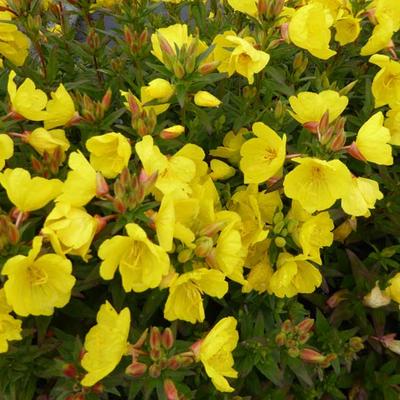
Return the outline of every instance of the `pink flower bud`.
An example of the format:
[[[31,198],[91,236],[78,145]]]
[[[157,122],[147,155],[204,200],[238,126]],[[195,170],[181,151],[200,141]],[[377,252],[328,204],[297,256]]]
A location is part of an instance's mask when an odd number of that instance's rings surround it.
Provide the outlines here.
[[[173,381],[170,379],[165,379],[164,382],[164,391],[168,400],[179,400],[178,393]]]
[[[298,324],[297,325],[296,327],[298,331],[300,334],[309,332],[313,329],[314,325],[314,319],[308,318],[306,318]]]
[[[352,157],[361,161],[366,161],[365,157],[363,156],[357,147],[355,142],[353,142],[347,149],[347,151]]]
[[[301,350],[300,354],[300,358],[304,361],[309,363],[313,363],[317,364],[321,363],[325,361],[325,356],[322,354],[312,349],[306,348]]]
[[[143,363],[135,361],[126,368],[125,373],[136,378],[143,376],[146,373],[147,369],[147,365]]]
[[[104,196],[105,194],[109,193],[109,188],[107,183],[105,179],[101,173],[97,171],[96,176],[96,195],[100,197]]]
[[[161,369],[159,365],[157,364],[152,364],[149,368],[149,375],[153,378],[157,378],[159,377],[161,373]]]
[[[159,350],[161,346],[161,335],[160,331],[158,327],[152,327],[150,330],[150,337],[149,341],[151,348],[151,349],[155,349]]]
[[[172,331],[170,328],[166,328],[163,332],[161,338],[163,347],[168,350],[172,348],[174,344],[174,336]]]
[[[303,124],[303,127],[313,134],[317,134],[318,132],[319,126],[319,122],[315,121],[311,121]]]

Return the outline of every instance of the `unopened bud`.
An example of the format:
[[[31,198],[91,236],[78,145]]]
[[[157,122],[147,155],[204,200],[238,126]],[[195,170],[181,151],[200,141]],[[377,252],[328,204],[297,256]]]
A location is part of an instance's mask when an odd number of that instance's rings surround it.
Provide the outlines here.
[[[318,364],[324,362],[326,357],[322,354],[317,351],[316,351],[312,349],[306,348],[301,350],[300,354],[300,358],[304,361],[309,363],[313,363]]]
[[[107,183],[105,179],[101,173],[97,171],[96,176],[96,195],[99,197],[101,197],[108,193],[109,193],[109,188]]]
[[[286,333],[294,331],[293,330],[293,325],[292,321],[288,320],[286,320],[282,323],[281,327],[281,331]]]
[[[196,240],[196,247],[194,251],[195,254],[199,257],[206,257],[210,252],[214,245],[212,238],[205,236],[203,236]]]
[[[175,75],[178,79],[182,79],[185,75],[185,70],[183,66],[180,62],[181,61],[175,60],[172,67],[173,67],[173,71]]]
[[[210,73],[216,70],[220,63],[220,61],[211,61],[213,62],[208,62],[203,64],[199,66],[198,71],[200,74],[205,75]]]
[[[150,350],[150,357],[152,361],[157,361],[161,359],[162,353],[160,349],[156,349],[154,348]]]
[[[161,130],[160,136],[162,139],[169,140],[177,138],[185,132],[185,128],[181,125],[174,125],[174,126],[167,128],[162,131]]]
[[[378,284],[378,282],[376,282],[375,286],[363,299],[363,304],[371,308],[379,308],[387,305],[391,303],[391,298],[384,293],[380,288]]]
[[[135,361],[126,368],[125,372],[126,374],[136,378],[143,376],[146,373],[147,369],[147,365],[143,363]]]
[[[278,346],[282,346],[285,345],[286,341],[286,334],[284,332],[280,332],[280,333],[276,335],[275,340],[275,341]]]
[[[97,383],[93,386],[92,387],[91,389],[92,393],[96,394],[100,394],[104,393],[105,389],[103,384],[99,382]]]
[[[152,364],[149,368],[149,372],[148,370],[149,375],[153,378],[157,378],[159,377],[161,373],[161,369],[159,365],[157,364]]]
[[[160,46],[161,51],[166,54],[172,56],[176,55],[175,54],[175,52],[172,48],[169,43],[163,35],[158,32],[157,34]]]
[[[165,379],[163,385],[165,394],[167,398],[167,400],[179,400],[178,393],[178,392],[173,381],[170,379]]]
[[[345,144],[346,140],[346,136],[343,129],[337,131],[330,145],[331,150],[336,151],[338,151],[342,149]]]
[[[284,238],[280,236],[278,237],[276,237],[274,241],[275,245],[279,248],[284,248],[286,246],[286,242],[285,238]]]
[[[363,343],[363,339],[361,337],[355,336],[357,337],[352,337],[349,342],[350,347],[353,352],[357,352],[361,351],[365,347]]]
[[[173,347],[174,343],[174,336],[172,330],[169,328],[167,328],[163,331],[161,339],[163,347],[167,350],[171,349]]]
[[[314,319],[308,318],[306,318],[298,324],[297,325],[296,327],[298,332],[301,333],[307,333],[311,331],[313,329],[314,325]]]
[[[156,349],[159,350],[161,346],[161,335],[160,331],[158,327],[152,327],[150,330],[150,337],[149,342],[152,349]]]
[[[74,364],[70,363],[63,365],[63,374],[67,377],[71,378],[75,378],[77,375],[77,370]]]
[[[348,293],[349,293],[347,289],[342,289],[333,294],[326,302],[329,307],[332,308],[336,308],[341,302],[347,298],[348,298]]]
[[[103,110],[107,110],[110,106],[112,98],[112,90],[109,88],[104,95],[102,99],[101,104]]]
[[[146,328],[144,332],[141,335],[137,341],[131,346],[135,349],[140,349],[144,344],[147,339],[148,333],[148,329]]]
[[[313,134],[317,134],[318,132],[319,126],[319,122],[315,121],[311,121],[303,124],[303,127]]]
[[[300,350],[296,347],[291,347],[286,351],[288,351],[288,355],[293,358],[297,358],[300,354]]]
[[[191,249],[184,249],[178,253],[178,257],[177,258],[179,262],[183,264],[190,260],[193,256],[193,250]]]
[[[347,149],[347,151],[352,157],[361,161],[366,161],[366,158],[362,155],[357,146],[355,142],[353,142]]]
[[[199,236],[205,236],[212,237],[217,233],[223,229],[226,225],[226,221],[217,221],[202,228],[199,232]]]

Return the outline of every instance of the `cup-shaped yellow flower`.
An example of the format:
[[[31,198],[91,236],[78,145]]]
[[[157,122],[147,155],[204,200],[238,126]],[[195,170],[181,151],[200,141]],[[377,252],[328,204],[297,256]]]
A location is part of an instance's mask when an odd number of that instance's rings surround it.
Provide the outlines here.
[[[347,167],[339,160],[326,161],[315,158],[305,157],[307,158],[294,158],[293,160],[300,164],[285,176],[284,183],[284,192],[287,197],[298,201],[305,210],[310,213],[319,210],[324,210],[329,208],[334,204],[336,200],[345,196],[350,189],[351,183],[351,174]]]
[[[209,108],[218,107],[222,103],[219,99],[210,93],[206,91],[198,91],[194,96],[194,102],[197,106],[202,107],[211,107]]]
[[[157,59],[165,64],[164,55],[165,52],[172,56],[176,56],[176,47],[179,51],[184,46],[188,49],[197,39],[188,33],[188,26],[185,24],[177,24],[158,29],[151,37],[152,47],[152,53]],[[199,40],[195,56],[197,56],[208,48],[205,43]],[[159,34],[164,42],[165,43],[160,43]]]
[[[240,168],[244,174],[244,183],[262,183],[279,173],[284,164],[286,153],[286,136],[281,137],[273,130],[263,123],[257,122],[253,124],[252,130],[256,137],[248,140],[242,145],[240,153],[242,157],[240,163]]]
[[[97,230],[98,224],[96,219],[86,212],[84,208],[74,207],[67,203],[57,203],[54,208],[47,217],[41,233],[49,239],[55,252],[60,255],[70,254],[81,256],[85,262],[89,258],[88,254],[90,246]]]
[[[322,212],[314,216],[312,216],[303,223],[299,229],[298,234],[298,240],[305,256],[309,256],[315,263],[321,264],[320,249],[323,247],[331,246],[334,237],[333,234],[334,224],[328,212]]]
[[[390,17],[386,15],[382,15],[378,24],[374,28],[372,34],[369,38],[367,42],[361,49],[360,54],[363,56],[371,55],[375,54],[381,50],[389,47],[390,42],[394,31],[393,21]]]
[[[68,174],[63,186],[61,195],[57,197],[57,201],[71,204],[72,206],[79,207],[86,205],[92,198],[96,196],[96,172],[80,151],[70,153],[68,164],[71,170]]]
[[[342,199],[341,205],[343,210],[348,214],[356,217],[359,216],[369,217],[371,213],[369,210],[374,208],[376,201],[383,198],[383,194],[380,192],[378,183],[373,180],[361,177],[352,177],[352,184],[350,189]]]
[[[21,168],[17,168],[15,169],[7,169],[2,173],[0,173],[0,183],[4,188],[10,201],[17,207],[19,211],[26,212],[38,210],[43,207],[58,196],[62,190],[63,184],[60,180],[56,179],[49,180],[41,177],[37,177],[31,178],[29,171]]]
[[[323,5],[319,3],[311,3],[297,9],[289,22],[288,31],[290,39],[296,46],[307,50],[313,55],[318,58],[325,60],[336,54],[337,53],[329,48],[329,44],[331,37],[330,27],[332,26],[333,20]]]
[[[322,276],[318,269],[308,262],[309,258],[303,255],[294,256],[288,253],[280,253],[276,264],[277,269],[272,276],[270,282],[270,289],[276,296],[281,298],[286,297],[292,297],[299,293],[310,293],[314,292],[316,288],[320,286],[322,282]]]
[[[12,316],[8,314],[12,311],[12,309],[7,302],[5,292],[3,288],[0,291],[0,353],[4,353],[8,351],[9,344],[8,343],[9,341],[18,340],[22,340],[21,330],[22,320],[16,319]]]
[[[34,130],[26,136],[26,141],[42,156],[45,152],[51,155],[59,148],[64,154],[70,148],[70,144],[67,138],[66,139],[65,131],[61,129],[47,130],[45,128],[39,127]]]
[[[301,124],[310,123],[319,123],[323,115],[328,111],[329,115],[329,122],[335,121],[345,109],[349,101],[347,97],[339,94],[338,92],[331,90],[326,90],[319,93],[305,92],[301,92],[296,96],[292,96],[288,99],[293,112],[289,110],[290,115]]]
[[[200,322],[204,321],[205,316],[202,298],[202,292],[213,297],[221,298],[228,292],[228,285],[222,272],[212,269],[200,268],[193,271],[185,273],[173,280],[169,288],[169,295],[164,310],[164,316],[168,321],[183,320],[192,323]]]
[[[246,281],[242,288],[242,293],[248,293],[254,290],[261,294],[266,292],[271,293],[269,287],[269,283],[272,276],[274,272],[267,257],[266,257],[252,267],[249,273],[246,277]]]
[[[357,134],[355,145],[357,149],[365,160],[371,162],[381,165],[392,165],[393,163],[392,149],[389,143],[391,140],[391,135],[389,129],[383,126],[384,118],[382,112],[378,112],[368,119],[361,127]]]
[[[369,62],[378,66],[382,69],[374,76],[371,89],[375,100],[375,108],[387,105],[391,107],[395,107],[397,103],[400,103],[400,62],[395,61],[384,55],[376,54],[369,59]]]
[[[389,110],[386,115],[386,119],[384,123],[384,126],[388,128],[390,132],[391,138],[389,142],[392,145],[400,146],[400,105],[399,105],[394,108]]]
[[[89,387],[92,386],[112,372],[116,367],[127,352],[128,344],[128,338],[130,327],[131,318],[129,309],[125,308],[118,314],[108,301],[101,306],[97,314],[97,324],[91,328],[85,338],[84,347],[86,351],[81,361],[82,367],[88,372],[81,381],[81,385]]]
[[[213,53],[214,59],[220,62],[218,69],[219,72],[224,72],[231,76],[236,72],[248,79],[249,84],[254,84],[254,75],[264,69],[268,63],[270,58],[269,54],[255,48],[256,41],[251,37],[240,38],[234,31],[227,31],[222,34],[216,36],[213,42],[215,46]]]
[[[246,140],[243,135],[248,132],[246,129],[240,129],[236,134],[232,131],[228,132],[225,136],[223,140],[223,146],[219,146],[215,149],[210,151],[210,155],[215,157],[224,158],[228,159],[229,162],[235,166],[239,164],[240,158],[240,151],[241,147]]]
[[[131,223],[124,226],[129,236],[124,236],[118,235],[104,241],[101,245],[98,252],[98,256],[103,260],[100,267],[100,276],[106,280],[112,280],[118,267],[122,278],[122,284],[125,291],[143,292],[148,289],[157,287],[160,284],[162,277],[168,274],[170,263],[168,255],[163,248],[151,242],[147,236],[145,231],[137,224]]]
[[[225,392],[230,392],[234,391],[226,378],[237,378],[238,374],[234,367],[234,360],[231,352],[236,348],[239,339],[239,335],[236,329],[237,323],[236,319],[232,317],[227,317],[220,320],[211,330],[204,339],[200,341],[198,350],[195,350],[196,357],[203,365],[207,374],[218,391]]]
[[[212,159],[210,162],[210,167],[212,171],[209,176],[215,181],[216,180],[225,180],[230,178],[235,175],[236,171],[237,170],[226,163],[220,160],[216,159]]]
[[[154,110],[155,114],[158,115],[164,112],[170,107],[168,102],[175,92],[175,87],[171,83],[164,79],[157,78],[153,80],[146,86],[141,87],[141,102],[144,106],[144,110]],[[145,105],[148,103],[153,103],[155,102],[158,104],[152,105]]]
[[[5,165],[5,161],[9,159],[13,156],[14,152],[14,145],[13,141],[8,135],[4,134],[0,134],[0,172],[4,167]]]
[[[48,114],[43,109],[46,107],[48,99],[46,93],[39,89],[36,89],[35,83],[31,79],[27,78],[18,88],[14,81],[16,74],[14,71],[10,71],[9,75],[7,88],[11,104],[11,111],[26,119],[34,121],[41,121],[47,118]]]
[[[248,15],[254,18],[258,16],[258,13],[257,0],[228,0],[228,4],[235,10]]]
[[[360,34],[360,19],[355,17],[351,14],[345,15],[341,17],[335,22],[334,26],[336,31],[335,40],[342,46],[354,42]]]
[[[388,282],[388,286],[385,291],[386,294],[393,300],[400,304],[400,273],[396,273]]]
[[[131,146],[128,139],[120,133],[111,132],[101,135],[91,137],[86,143],[86,147],[90,153],[90,163],[95,170],[99,171],[107,178],[115,178],[128,164],[131,154]]]
[[[72,288],[75,283],[75,279],[72,273],[72,263],[66,258],[56,254],[46,254],[38,257],[42,246],[42,237],[34,237],[31,249],[27,256],[18,255],[7,260],[2,270],[2,275],[6,275],[8,278],[4,286],[7,301],[15,313],[22,316],[33,315],[52,315],[55,307],[59,308],[63,307],[69,302]]]
[[[75,106],[73,101],[70,95],[63,85],[64,84],[60,84],[56,91],[51,93],[51,100],[48,101],[46,109],[48,115],[47,116],[44,121],[44,127],[47,129],[52,129],[56,127],[63,126],[67,125],[70,121],[76,114]]]

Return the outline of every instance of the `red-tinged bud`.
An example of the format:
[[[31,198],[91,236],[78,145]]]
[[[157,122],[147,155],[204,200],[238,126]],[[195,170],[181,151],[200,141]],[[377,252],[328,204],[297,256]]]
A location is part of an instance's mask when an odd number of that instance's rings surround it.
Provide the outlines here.
[[[164,386],[163,384],[165,394],[167,398],[167,400],[179,400],[178,393],[178,392],[173,381],[170,379],[165,379],[164,382]]]
[[[146,28],[145,30],[143,30],[139,36],[139,42],[141,48],[148,40],[148,32]]]
[[[162,353],[160,349],[156,349],[154,348],[150,350],[150,357],[152,361],[159,361],[162,355]]]
[[[107,183],[105,179],[101,173],[97,171],[96,176],[96,195],[99,197],[101,197],[109,193],[109,188]]]
[[[32,169],[37,173],[42,173],[43,169],[43,167],[42,163],[33,156],[31,157],[31,161]]]
[[[139,180],[140,186],[144,188],[145,192],[152,189],[152,188],[157,180],[158,174],[158,172],[156,172],[150,175],[147,174],[144,169],[141,169],[139,176]]]
[[[75,378],[77,375],[77,370],[75,366],[73,364],[69,363],[63,366],[63,374],[67,377],[71,378]]]
[[[309,348],[305,348],[300,351],[300,358],[304,361],[308,363],[320,364],[320,363],[324,362],[326,357],[322,354],[314,350]]]
[[[361,153],[357,147],[356,143],[354,141],[347,149],[347,151],[352,157],[361,161],[367,161],[366,159]]]
[[[218,268],[218,264],[216,258],[216,251],[213,247],[207,255],[205,259],[206,263],[212,268]]]
[[[267,10],[267,5],[266,0],[258,0],[257,6],[258,12],[259,15],[263,15]]]
[[[295,358],[299,357],[300,353],[299,347],[295,346],[293,347],[288,348],[288,355],[293,358]]]
[[[167,360],[167,367],[170,369],[175,370],[179,369],[181,365],[180,364],[177,357],[175,356],[174,356]]]
[[[306,318],[298,324],[297,324],[296,328],[299,333],[301,334],[310,332],[313,329],[314,325],[314,319],[308,318]]]
[[[193,353],[196,359],[198,359],[199,355],[200,355],[200,351],[202,343],[203,343],[203,339],[201,339],[197,341],[190,347],[190,349]]]
[[[282,346],[286,344],[286,334],[284,332],[280,332],[280,333],[276,335],[275,339],[275,343],[279,346]]]
[[[319,123],[319,131],[322,135],[328,129],[329,125],[329,111],[327,110],[323,115]]]
[[[139,136],[143,137],[149,134],[149,131],[147,126],[145,122],[141,119],[137,121],[136,126],[137,134],[138,132]]]
[[[70,127],[76,125],[77,125],[81,122],[84,121],[84,118],[81,117],[78,112],[75,112],[74,116],[65,124],[65,127]]]
[[[87,352],[84,348],[82,348],[79,353],[78,359],[81,360],[82,360],[84,356]]]
[[[171,329],[169,328],[167,328],[163,331],[161,339],[163,347],[167,350],[171,349],[174,345],[174,335]]]
[[[303,127],[313,134],[317,134],[318,132],[319,126],[319,122],[315,121],[311,121],[303,124]]]
[[[134,40],[133,35],[131,29],[127,26],[125,25],[123,29],[124,31],[124,38],[126,42],[129,46],[131,49],[134,42]]]
[[[305,344],[309,339],[311,335],[308,333],[301,333],[298,337],[298,342],[301,344]]]
[[[220,221],[213,223],[206,226],[200,230],[199,235],[202,236],[212,237],[217,233],[223,229],[226,225],[227,224],[226,221]]]
[[[9,240],[11,244],[15,244],[19,241],[20,237],[20,235],[19,231],[16,226],[12,224],[8,224],[7,228],[7,232],[8,240]]]
[[[290,41],[289,40],[289,36],[288,29],[289,24],[287,23],[285,23],[280,26],[280,30],[281,40],[282,40],[286,42]]]
[[[333,294],[326,302],[327,305],[331,308],[336,308],[341,302],[347,298],[348,298],[348,290],[346,289],[342,289]]]
[[[279,16],[282,11],[284,7],[285,3],[286,0],[275,0],[275,3],[272,11],[274,16]]]
[[[172,68],[173,66],[173,71],[175,75],[178,79],[182,79],[185,75],[185,70],[182,64],[177,60],[174,61]]]
[[[16,112],[12,110],[7,115],[5,119],[11,119],[15,121],[22,121],[26,118]]]
[[[102,99],[101,104],[103,110],[107,110],[110,106],[112,98],[112,90],[109,88],[104,95]]]
[[[86,41],[89,46],[92,50],[96,50],[100,48],[101,43],[100,42],[100,38],[97,32],[93,29],[89,31],[89,32],[87,35]]]
[[[157,364],[152,364],[149,368],[149,375],[153,378],[157,378],[159,377],[161,373],[161,369],[159,365]]]
[[[324,360],[321,364],[321,367],[324,368],[326,368],[330,366],[333,361],[337,359],[337,355],[332,353],[330,354],[326,355]]]
[[[171,140],[176,138],[180,136],[184,133],[185,129],[184,127],[180,125],[177,125],[172,127],[164,129],[159,135],[162,139],[167,140]]]
[[[127,208],[125,204],[121,201],[123,200],[117,199],[116,198],[113,200],[113,204],[116,211],[122,214],[122,213],[126,212]]]
[[[292,332],[294,327],[293,328],[293,324],[291,320],[286,320],[282,323],[281,327],[281,331],[287,333]]]
[[[141,106],[135,96],[130,92],[128,92],[127,99],[128,105],[133,117],[135,117],[139,114],[141,110]]]
[[[207,257],[207,256],[211,251],[214,245],[212,238],[205,236],[203,236],[196,240],[196,248],[194,249],[194,253],[199,257]]]
[[[343,129],[337,131],[335,136],[331,144],[330,143],[330,148],[334,151],[340,151],[343,147],[344,146],[346,141],[346,137]]]
[[[163,35],[158,32],[157,34],[160,46],[161,51],[166,54],[170,56],[174,56],[175,54],[175,52]]]
[[[104,393],[104,385],[101,383],[97,383],[91,388],[91,392],[96,394],[100,394]]]
[[[220,61],[211,61],[213,62],[208,62],[203,64],[199,66],[198,71],[201,75],[206,75],[216,70],[220,63]]]
[[[158,327],[151,327],[150,331],[150,335],[149,342],[152,349],[160,349],[161,345],[161,335],[160,331]]]
[[[143,363],[135,361],[126,368],[125,372],[126,374],[136,378],[138,378],[142,376],[146,373],[147,369],[147,365]]]

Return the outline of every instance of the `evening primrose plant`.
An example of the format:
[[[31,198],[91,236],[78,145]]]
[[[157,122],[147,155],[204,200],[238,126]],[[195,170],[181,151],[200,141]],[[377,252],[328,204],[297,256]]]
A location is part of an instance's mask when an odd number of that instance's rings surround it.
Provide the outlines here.
[[[400,7],[394,0],[92,0],[56,1],[0,0],[0,397],[6,400],[209,399],[399,399],[400,339],[397,335],[400,302],[400,219],[398,149],[400,142],[400,72],[399,53]]]

